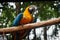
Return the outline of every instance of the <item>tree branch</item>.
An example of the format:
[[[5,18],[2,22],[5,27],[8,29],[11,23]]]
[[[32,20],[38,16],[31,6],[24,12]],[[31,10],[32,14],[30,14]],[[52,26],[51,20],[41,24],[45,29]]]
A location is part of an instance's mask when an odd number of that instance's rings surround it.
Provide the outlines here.
[[[60,23],[60,16],[59,18],[49,19],[51,20],[44,21],[33,23],[25,24],[23,28],[20,24],[20,26],[11,27],[7,28],[0,28],[0,34],[5,33],[9,33],[18,31],[31,29],[41,27],[51,25]]]

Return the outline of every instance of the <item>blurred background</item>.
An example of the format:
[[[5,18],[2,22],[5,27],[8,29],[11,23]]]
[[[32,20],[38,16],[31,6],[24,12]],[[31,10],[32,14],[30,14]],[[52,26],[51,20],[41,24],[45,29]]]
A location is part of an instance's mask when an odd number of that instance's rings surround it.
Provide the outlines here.
[[[58,1],[40,1],[36,2],[35,0],[35,2],[31,1],[29,2],[6,2],[0,3],[0,28],[12,27],[12,24],[14,19],[19,13],[23,13],[26,7],[30,5],[35,5],[39,7],[38,12],[39,12],[38,15],[37,22],[43,21],[51,19],[60,17],[60,2]],[[26,37],[24,40],[60,40],[60,24],[54,24],[56,25],[52,25],[45,27],[43,27],[32,29],[29,35],[27,36]],[[7,34],[3,36],[1,34],[0,36],[0,40],[8,40],[12,40],[12,35],[11,34]],[[29,37],[29,38],[28,39],[28,37]],[[3,38],[4,38],[5,39],[3,39]]]

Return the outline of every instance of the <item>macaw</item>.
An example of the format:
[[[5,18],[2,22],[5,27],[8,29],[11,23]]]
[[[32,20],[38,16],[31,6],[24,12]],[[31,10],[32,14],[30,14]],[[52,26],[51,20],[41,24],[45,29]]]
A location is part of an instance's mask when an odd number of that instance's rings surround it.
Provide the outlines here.
[[[24,27],[23,25],[26,24],[36,22],[37,19],[38,18],[32,15],[36,15],[38,13],[37,6],[33,5],[31,5],[27,7],[23,13],[19,13],[16,18],[15,18],[13,22],[13,26],[17,26],[22,25]],[[14,40],[19,40],[27,36],[31,30],[31,29],[27,30],[23,30],[18,32],[15,32],[17,33],[12,36],[17,35],[15,37],[17,38]],[[14,39],[14,38],[13,37],[13,39]]]

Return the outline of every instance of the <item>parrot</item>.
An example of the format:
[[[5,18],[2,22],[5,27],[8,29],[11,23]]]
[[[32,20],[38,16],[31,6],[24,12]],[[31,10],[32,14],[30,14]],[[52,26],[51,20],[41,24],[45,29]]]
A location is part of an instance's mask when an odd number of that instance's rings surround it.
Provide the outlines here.
[[[20,13],[16,16],[16,18],[14,19],[14,21],[13,21],[13,26],[19,26],[19,25],[22,25],[22,27],[24,27],[24,25],[29,23],[33,23],[37,21],[37,17],[35,17],[38,14],[38,9],[36,5],[31,5],[27,7],[26,8],[23,13]],[[13,40],[20,40],[26,37],[30,33],[31,29],[28,30],[22,30],[17,32],[15,32],[15,34],[13,35]],[[17,35],[14,37],[14,35]],[[14,39],[14,38],[16,38]]]

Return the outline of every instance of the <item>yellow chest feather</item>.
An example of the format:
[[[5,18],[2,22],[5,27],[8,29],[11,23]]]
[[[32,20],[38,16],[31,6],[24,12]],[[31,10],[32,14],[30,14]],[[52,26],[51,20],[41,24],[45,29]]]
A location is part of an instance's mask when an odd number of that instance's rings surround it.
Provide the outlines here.
[[[28,10],[25,10],[23,14],[23,18],[21,19],[20,24],[25,24],[30,23],[33,19],[32,15],[30,14]]]

